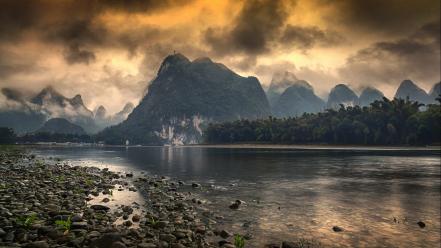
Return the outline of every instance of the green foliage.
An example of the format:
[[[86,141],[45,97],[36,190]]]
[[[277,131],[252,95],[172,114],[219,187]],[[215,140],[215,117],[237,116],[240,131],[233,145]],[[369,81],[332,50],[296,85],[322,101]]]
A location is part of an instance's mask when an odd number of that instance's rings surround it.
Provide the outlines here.
[[[55,225],[59,228],[65,231],[65,233],[68,233],[70,231],[72,222],[71,220],[71,216],[69,216],[67,220],[57,220],[55,221]]]
[[[341,106],[339,110],[329,109],[324,112],[315,114],[304,114],[299,117],[285,118],[279,119],[271,117],[254,121],[244,120],[214,124],[210,124],[204,133],[204,138],[207,143],[227,143],[252,142],[299,144],[315,143],[326,144],[348,144],[371,145],[416,145],[439,144],[441,132],[441,106],[436,104],[426,105],[422,111],[423,105],[412,101],[400,99],[389,100],[385,98],[380,101],[376,101],[368,107],[347,107]]]
[[[39,142],[76,142],[93,143],[94,141],[92,137],[86,134],[82,135],[74,134],[50,133],[44,132],[41,132],[37,133],[29,133],[18,138],[17,137],[17,141],[22,142],[32,142],[30,143]]]
[[[236,234],[234,237],[234,244],[236,248],[243,248],[245,245],[245,241],[244,237],[239,234]]]
[[[21,226],[26,229],[29,229],[33,224],[37,218],[37,214],[34,213],[28,216],[21,216],[16,219],[17,224]]]

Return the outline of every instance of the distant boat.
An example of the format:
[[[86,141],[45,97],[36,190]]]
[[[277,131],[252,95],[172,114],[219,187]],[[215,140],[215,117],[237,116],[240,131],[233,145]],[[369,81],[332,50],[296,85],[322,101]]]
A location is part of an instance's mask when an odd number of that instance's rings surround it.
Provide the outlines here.
[[[129,146],[130,142],[129,144],[129,140],[126,140],[125,145],[128,146]]]

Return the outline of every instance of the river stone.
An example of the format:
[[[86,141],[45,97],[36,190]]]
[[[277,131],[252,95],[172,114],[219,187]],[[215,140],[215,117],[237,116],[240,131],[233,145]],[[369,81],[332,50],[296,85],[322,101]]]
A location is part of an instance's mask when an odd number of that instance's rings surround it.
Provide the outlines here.
[[[113,243],[120,241],[121,241],[121,235],[117,233],[108,233],[104,234],[95,240],[90,244],[90,248],[107,248],[112,247]]]
[[[295,248],[299,247],[299,246],[292,242],[283,241],[282,244],[281,248]]]
[[[156,248],[157,246],[156,244],[150,243],[141,243],[136,247],[141,248]]]
[[[111,248],[126,248],[126,245],[123,243],[119,241],[113,243],[112,244],[110,247]]]
[[[425,228],[426,224],[422,221],[418,221],[420,222],[417,222],[418,226],[421,228]]]
[[[102,205],[94,205],[90,206],[91,209],[99,211],[102,210],[106,211],[110,210],[110,208],[106,206]]]
[[[174,235],[170,234],[160,234],[160,240],[166,241],[170,243],[171,242],[175,241],[176,239],[176,237]]]
[[[342,232],[344,229],[338,226],[333,226],[332,229],[334,232]]]
[[[25,246],[27,248],[49,248],[49,244],[45,241],[36,241],[31,243],[30,243]]]
[[[222,230],[219,234],[222,238],[226,239],[231,236],[232,236],[232,233],[229,232],[225,230]]]

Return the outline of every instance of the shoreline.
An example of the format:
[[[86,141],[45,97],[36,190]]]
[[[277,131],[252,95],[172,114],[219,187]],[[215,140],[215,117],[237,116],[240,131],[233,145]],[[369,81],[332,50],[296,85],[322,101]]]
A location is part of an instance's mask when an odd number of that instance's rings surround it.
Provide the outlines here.
[[[37,157],[22,150],[13,148],[0,150],[0,247],[32,247],[36,248],[57,247],[88,247],[107,248],[116,247],[120,248],[129,247],[151,248],[156,247],[219,247],[212,241],[215,234],[214,226],[204,223],[200,214],[195,207],[190,193],[186,194],[175,191],[181,184],[164,178],[142,175],[137,178],[132,174],[115,173],[108,170],[90,167],[72,166],[60,160],[49,161]],[[150,197],[144,199],[148,202],[143,206],[136,202],[110,207],[114,193],[121,191],[135,192],[139,190]],[[94,202],[93,198],[104,198],[99,202]],[[231,238],[229,234],[229,241],[225,240],[225,244],[231,244]]]
[[[110,147],[141,148],[145,147],[170,148],[197,148],[230,149],[263,149],[286,150],[327,150],[334,151],[332,150],[355,151],[441,151],[441,146],[378,146],[356,145],[342,145],[312,144],[295,145],[293,144],[255,144],[251,143],[235,144],[204,144],[170,145],[118,145],[100,145],[89,143],[48,143],[40,144],[34,143],[36,144],[17,144],[14,146],[34,147],[32,146],[40,147],[44,146],[51,147],[51,146],[58,147],[98,147],[96,148],[105,147]]]

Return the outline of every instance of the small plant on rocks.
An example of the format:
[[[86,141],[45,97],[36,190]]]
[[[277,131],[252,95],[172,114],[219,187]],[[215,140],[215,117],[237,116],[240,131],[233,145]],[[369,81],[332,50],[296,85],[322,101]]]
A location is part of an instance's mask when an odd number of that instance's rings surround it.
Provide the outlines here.
[[[71,216],[69,216],[67,220],[56,220],[55,223],[58,227],[64,230],[64,233],[65,235],[68,234],[71,228],[72,221],[71,220]]]
[[[28,216],[22,216],[18,218],[17,219],[17,224],[25,228],[25,229],[29,229],[33,224],[37,218],[37,214],[34,213]]]
[[[234,237],[234,244],[236,248],[243,248],[245,245],[245,241],[244,237],[239,234],[236,234]]]

